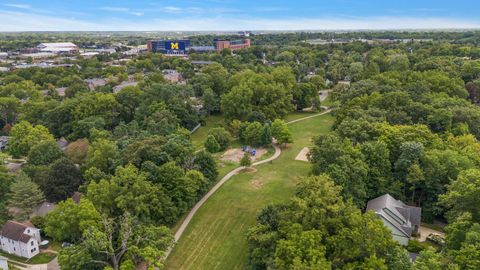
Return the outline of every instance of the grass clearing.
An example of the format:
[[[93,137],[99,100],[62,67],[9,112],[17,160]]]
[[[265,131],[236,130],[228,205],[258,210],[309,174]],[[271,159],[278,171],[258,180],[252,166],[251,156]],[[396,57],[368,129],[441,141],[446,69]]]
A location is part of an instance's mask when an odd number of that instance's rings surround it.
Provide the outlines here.
[[[293,194],[295,185],[301,177],[307,176],[310,169],[309,163],[294,160],[299,151],[303,148],[311,145],[311,138],[316,135],[328,132],[333,122],[333,117],[329,115],[324,115],[289,125],[294,139],[294,144],[282,150],[282,154],[277,160],[256,167],[257,171],[244,172],[235,176],[227,182],[201,207],[168,258],[166,264],[166,269],[245,269],[247,258],[247,247],[246,234],[249,228],[255,224],[256,217],[259,211],[269,204],[287,201]],[[220,175],[224,174],[237,166],[231,166],[220,167]],[[310,115],[305,113],[291,115],[289,121]]]
[[[0,252],[0,256],[2,256],[6,258],[15,262],[23,263],[28,264],[43,264],[48,263],[54,259],[57,255],[54,253],[48,252],[40,253],[30,259],[25,258],[10,254],[4,252]]]
[[[198,150],[203,148],[204,147],[204,143],[208,135],[209,130],[213,128],[220,127],[224,127],[225,123],[224,121],[224,117],[221,115],[212,115],[208,117],[207,117],[205,121],[206,121],[206,126],[202,126],[191,135],[192,143],[195,149]]]

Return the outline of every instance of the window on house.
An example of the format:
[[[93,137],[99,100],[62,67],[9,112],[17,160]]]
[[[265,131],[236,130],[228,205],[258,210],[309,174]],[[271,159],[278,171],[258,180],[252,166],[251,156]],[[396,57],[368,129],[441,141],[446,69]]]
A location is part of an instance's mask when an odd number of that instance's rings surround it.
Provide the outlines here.
[[[34,241],[31,241],[31,245],[33,246],[34,245]]]

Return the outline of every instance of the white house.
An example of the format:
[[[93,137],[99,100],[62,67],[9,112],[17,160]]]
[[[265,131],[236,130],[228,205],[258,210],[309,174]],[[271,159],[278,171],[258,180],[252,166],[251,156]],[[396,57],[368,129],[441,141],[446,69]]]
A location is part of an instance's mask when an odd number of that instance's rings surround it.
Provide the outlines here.
[[[391,230],[393,239],[406,246],[413,233],[417,233],[421,222],[421,208],[418,207],[408,206],[401,201],[396,199],[389,194],[385,194],[368,202],[366,210],[374,211],[378,217],[382,220],[385,226]]]
[[[0,270],[9,270],[8,263],[7,259],[4,257],[0,256]]]
[[[39,244],[41,241],[40,234],[40,230],[36,228],[28,226],[24,224],[13,221],[7,221],[0,231],[0,250],[1,250],[7,253],[22,257],[29,258],[33,257],[39,253]]]

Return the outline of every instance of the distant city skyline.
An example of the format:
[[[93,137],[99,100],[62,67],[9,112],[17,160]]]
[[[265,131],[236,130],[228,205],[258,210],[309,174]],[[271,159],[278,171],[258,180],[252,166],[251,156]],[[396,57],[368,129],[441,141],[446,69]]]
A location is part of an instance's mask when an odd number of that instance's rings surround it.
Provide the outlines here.
[[[52,0],[48,1],[30,0],[18,1],[0,0],[0,31],[225,31],[248,30],[364,30],[417,29],[480,28],[480,18],[477,14],[480,2],[473,0],[441,1],[427,0],[399,0],[395,1],[377,0],[299,0],[295,1],[249,0],[172,0],[150,1],[140,0],[134,1],[88,0],[80,1]]]

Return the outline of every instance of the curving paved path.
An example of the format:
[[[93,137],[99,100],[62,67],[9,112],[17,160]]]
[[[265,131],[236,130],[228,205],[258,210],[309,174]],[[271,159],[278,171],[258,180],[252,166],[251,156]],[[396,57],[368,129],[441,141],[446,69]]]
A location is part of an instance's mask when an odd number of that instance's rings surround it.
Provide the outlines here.
[[[174,236],[174,242],[176,243],[180,239],[184,232],[196,213],[205,202],[226,182],[232,177],[242,171],[246,167],[238,167],[227,174],[211,189],[210,189],[208,193],[204,195],[201,200],[197,202],[193,208],[190,211],[180,226],[177,230]],[[273,156],[267,159],[253,163],[252,166],[257,166],[274,160],[278,158],[281,154],[281,149],[277,144],[272,144],[275,149],[275,152]],[[326,111],[313,115],[287,122],[287,124],[291,124],[306,120],[312,118],[320,116],[331,112],[331,109],[327,109]],[[170,247],[166,252],[164,258],[167,258],[170,254],[173,247]]]

